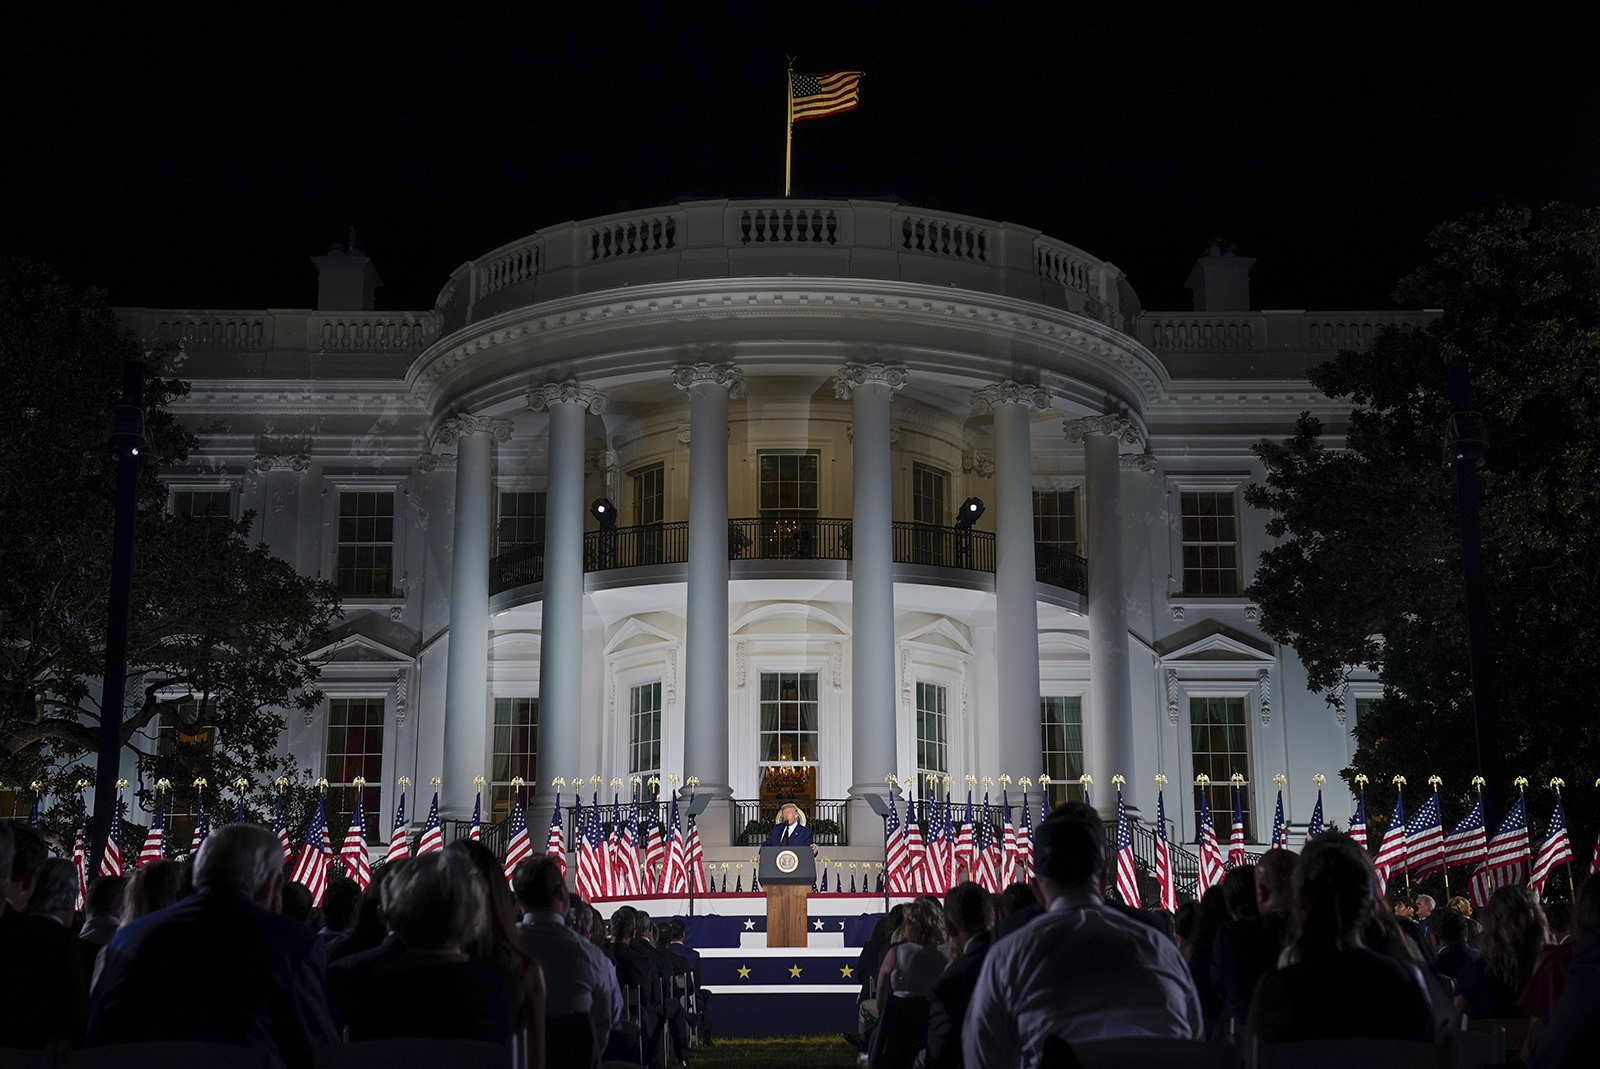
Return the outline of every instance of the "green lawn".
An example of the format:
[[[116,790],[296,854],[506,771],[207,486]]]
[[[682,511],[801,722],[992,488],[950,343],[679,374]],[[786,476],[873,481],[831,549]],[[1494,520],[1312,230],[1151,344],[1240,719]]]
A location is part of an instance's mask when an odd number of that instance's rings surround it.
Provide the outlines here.
[[[856,1069],[855,1049],[839,1038],[810,1036],[752,1039],[719,1039],[712,1046],[694,1046],[689,1055],[690,1069],[849,1069]]]

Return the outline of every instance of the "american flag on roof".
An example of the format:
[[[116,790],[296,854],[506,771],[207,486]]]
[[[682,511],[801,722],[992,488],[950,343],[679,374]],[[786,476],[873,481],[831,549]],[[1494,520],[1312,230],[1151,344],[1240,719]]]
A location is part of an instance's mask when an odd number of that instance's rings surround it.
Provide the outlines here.
[[[1543,889],[1555,867],[1563,863],[1570,863],[1573,854],[1564,812],[1563,802],[1558,792],[1555,809],[1548,828],[1533,865],[1529,885],[1535,896],[1542,899]]]
[[[1444,846],[1447,865],[1456,866],[1480,862],[1487,857],[1487,843],[1482,793],[1480,787],[1473,808],[1445,839]]]
[[[1197,893],[1202,894],[1211,887],[1221,882],[1225,874],[1225,868],[1221,846],[1218,841],[1206,789],[1198,788],[1200,799],[1200,813],[1197,837],[1199,860],[1199,869]]]
[[[1322,790],[1319,783],[1317,794],[1317,799],[1305,832],[1305,840],[1307,843],[1325,830],[1325,823],[1322,794]]]
[[[1369,839],[1367,825],[1364,787],[1360,787],[1358,793],[1357,808],[1350,822],[1349,835],[1365,850],[1370,850]]]
[[[1519,792],[1517,799],[1507,812],[1495,834],[1489,841],[1485,860],[1474,873],[1470,882],[1470,898],[1475,906],[1483,906],[1497,887],[1524,882],[1532,859],[1526,811],[1525,796]]]
[[[1164,794],[1158,783],[1158,792],[1156,822],[1156,840],[1155,873],[1158,884],[1161,908],[1175,913],[1177,908],[1175,882],[1173,875],[1164,814]]]
[[[1139,891],[1130,825],[1120,785],[1117,789],[1116,862],[1116,888],[1124,904],[1134,908],[1141,908],[1142,904]]]
[[[407,823],[405,811],[406,803],[406,794],[404,786],[402,786],[396,808],[395,818],[391,836],[385,856],[385,861],[390,862],[409,857],[409,843],[406,831]]]
[[[306,834],[300,855],[291,878],[310,889],[313,906],[319,906],[326,888],[330,858],[326,851],[327,823],[323,801],[319,798],[318,804]]]
[[[1397,789],[1397,794],[1387,830],[1382,840],[1379,851],[1373,862],[1382,888],[1386,885],[1393,871],[1406,866],[1408,853],[1406,821],[1403,803],[1403,789]]]
[[[1436,791],[1411,817],[1406,826],[1406,842],[1407,865],[1411,879],[1421,879],[1434,871],[1442,871],[1445,867],[1444,835]]]
[[[357,790],[356,803],[339,855],[344,874],[357,883],[364,893],[371,881],[371,870],[365,825],[363,791]]]
[[[564,881],[568,874],[567,852],[565,847],[563,817],[560,800],[560,792],[557,791],[547,836],[546,854],[555,860]],[[513,813],[520,815],[521,811],[520,800],[513,798]],[[527,849],[531,855],[531,843]],[[508,850],[508,864],[511,857]],[[527,827],[524,823],[524,835]]]
[[[137,863],[140,868],[153,861],[163,860],[165,856],[165,801],[158,800],[157,809],[144,841]]]
[[[284,791],[280,788],[277,794],[274,815],[273,830],[280,842],[283,854],[283,860],[286,865],[293,857],[293,852],[290,846],[284,809]]]
[[[1248,863],[1248,856],[1245,847],[1245,833],[1243,811],[1243,791],[1236,784],[1233,788],[1233,815],[1229,843],[1227,866],[1231,868],[1243,866]]]
[[[102,859],[98,875],[103,876],[120,876],[123,872],[123,862],[121,848],[122,829],[126,803],[119,798]]]
[[[511,800],[511,811],[508,842],[504,866],[504,870],[509,881],[517,865],[532,855],[532,847],[521,800],[514,796]],[[564,855],[557,855],[565,877],[565,864]]]
[[[433,796],[429,813],[417,845],[416,853],[418,857],[444,849],[443,837],[438,810],[439,795],[437,789]]]
[[[860,85],[863,75],[862,71],[841,71],[812,75],[790,73],[790,109],[791,121],[817,118],[854,109],[859,103]]]

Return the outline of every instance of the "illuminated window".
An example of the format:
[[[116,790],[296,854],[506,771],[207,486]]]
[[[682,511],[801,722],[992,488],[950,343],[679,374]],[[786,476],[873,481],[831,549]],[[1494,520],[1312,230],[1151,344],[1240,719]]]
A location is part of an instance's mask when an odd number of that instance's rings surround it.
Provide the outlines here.
[[[1071,800],[1082,801],[1082,789],[1078,778],[1084,774],[1082,724],[1082,699],[1078,696],[1043,696],[1041,700],[1041,748],[1045,773],[1051,781],[1047,789],[1049,801],[1052,806]]]
[[[817,453],[761,453],[758,459],[759,475],[759,504],[763,518],[814,517],[819,509],[818,473],[819,458]]]
[[[929,466],[918,463],[913,465],[912,475],[913,493],[913,522],[941,526],[946,524],[946,488],[948,473]]]
[[[1233,795],[1230,777],[1236,773],[1246,777],[1242,801],[1246,840],[1251,840],[1249,787],[1248,732],[1245,716],[1245,700],[1241,697],[1194,697],[1190,699],[1193,771],[1195,775],[1206,774],[1211,781],[1206,791],[1219,841],[1226,843],[1233,825]],[[1196,804],[1196,824],[1199,824],[1198,799]]]
[[[1200,491],[1181,493],[1182,522],[1183,592],[1190,595],[1236,595],[1240,590],[1238,534],[1233,492]]]
[[[643,779],[660,772],[661,744],[661,682],[652,682],[632,687],[630,691],[629,734],[629,770]]]
[[[490,781],[490,800],[491,820],[498,822],[509,817],[513,791],[512,778],[520,778],[526,782],[522,796],[524,805],[530,796],[536,778],[539,700],[535,698],[495,698],[493,746]]]
[[[330,703],[324,777],[330,782],[325,803],[330,832],[336,847],[354,812],[357,795],[354,779],[361,776],[366,782],[361,794],[365,812],[369,841],[376,841],[389,833],[380,816],[382,780],[384,698],[376,697],[334,698]]]
[[[664,517],[664,465],[655,464],[632,473],[634,500],[634,524],[646,525],[663,523]]]
[[[341,594],[354,597],[386,597],[391,594],[394,541],[394,492],[341,492],[337,551],[336,582]]]
[[[942,779],[948,772],[947,715],[946,705],[947,691],[946,687],[919,681],[916,686],[917,748],[917,776],[919,797],[926,797],[928,793],[926,775],[935,773]],[[936,788],[935,797],[940,796]]]

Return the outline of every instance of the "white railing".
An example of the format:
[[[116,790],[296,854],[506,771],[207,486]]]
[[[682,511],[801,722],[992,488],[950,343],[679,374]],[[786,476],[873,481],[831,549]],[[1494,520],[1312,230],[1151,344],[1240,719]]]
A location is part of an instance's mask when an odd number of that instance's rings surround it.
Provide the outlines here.
[[[838,212],[832,209],[761,207],[740,210],[738,225],[741,244],[786,243],[802,243],[836,245],[840,239],[840,222]]]
[[[1343,349],[1360,349],[1370,345],[1379,331],[1392,325],[1420,327],[1432,317],[1426,313],[1400,312],[1384,314],[1364,314],[1357,316],[1310,313],[1302,318],[1304,343],[1309,349],[1335,351]]]
[[[652,252],[670,250],[677,247],[678,220],[672,215],[653,215],[644,217],[608,222],[590,229],[588,256],[589,261],[600,261]]]
[[[1100,268],[1077,250],[1042,236],[1034,241],[1034,259],[1036,272],[1045,278],[1082,293],[1100,297],[1097,278]]]
[[[908,251],[947,256],[978,263],[990,262],[993,238],[989,229],[976,223],[942,216],[898,214],[898,236],[900,247]]]
[[[337,314],[314,314],[308,318],[307,341],[308,347],[329,351],[420,351],[433,341],[437,334],[437,320],[433,315],[412,313],[341,313]]]
[[[1206,351],[1213,350],[1248,350],[1264,343],[1264,334],[1260,329],[1260,317],[1246,313],[1238,315],[1219,316],[1202,314],[1189,317],[1163,317],[1141,321],[1141,340],[1152,350]]]
[[[159,345],[177,343],[188,349],[247,350],[268,348],[271,343],[273,318],[270,314],[239,312],[216,312],[191,314],[180,312],[149,312],[141,315],[137,324],[130,324],[144,342]]]
[[[498,290],[532,279],[537,273],[539,261],[538,241],[528,241],[520,244],[475,267],[474,299],[480,299]]]

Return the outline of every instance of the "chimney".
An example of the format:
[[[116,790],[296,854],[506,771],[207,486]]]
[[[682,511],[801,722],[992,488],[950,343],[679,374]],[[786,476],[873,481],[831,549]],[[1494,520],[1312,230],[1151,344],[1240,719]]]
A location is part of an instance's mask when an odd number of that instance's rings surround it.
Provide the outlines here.
[[[346,243],[342,245],[335,243],[326,255],[311,258],[318,270],[319,278],[317,311],[373,311],[375,307],[375,292],[382,284],[373,262],[360,248],[352,228]]]
[[[1249,273],[1256,260],[1239,256],[1219,238],[1212,242],[1206,254],[1196,261],[1185,285],[1193,294],[1193,310],[1199,312],[1241,312],[1250,310]]]

